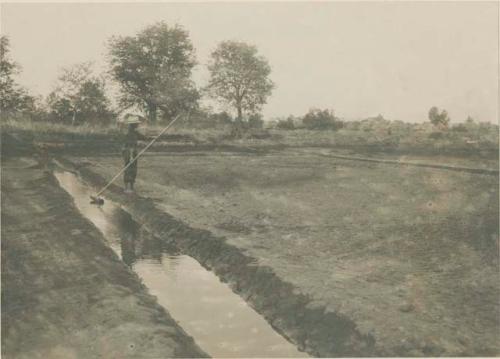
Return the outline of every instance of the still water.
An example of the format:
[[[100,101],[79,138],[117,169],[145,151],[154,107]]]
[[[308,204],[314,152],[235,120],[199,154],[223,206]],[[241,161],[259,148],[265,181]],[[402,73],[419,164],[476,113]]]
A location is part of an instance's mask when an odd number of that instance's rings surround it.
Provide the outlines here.
[[[109,245],[139,276],[152,294],[157,297],[158,301],[178,322],[183,329],[194,338],[197,343],[205,352],[214,357],[308,357],[306,353],[299,352],[296,347],[281,336],[254,310],[240,297],[236,294],[212,272],[205,269],[193,258],[179,253],[175,248],[166,247],[159,238],[154,237],[147,232],[116,204],[108,200],[100,207],[89,204],[89,196],[94,193],[73,174],[68,172],[54,173],[60,184],[73,198],[78,209],[87,218],[102,232]]]

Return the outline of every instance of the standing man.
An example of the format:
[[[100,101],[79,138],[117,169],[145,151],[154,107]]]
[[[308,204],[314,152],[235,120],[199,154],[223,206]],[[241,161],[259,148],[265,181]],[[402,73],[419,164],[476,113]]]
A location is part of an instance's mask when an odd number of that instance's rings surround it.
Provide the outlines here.
[[[139,133],[137,129],[141,122],[142,118],[140,115],[132,114],[126,114],[124,118],[125,122],[128,126],[128,131],[126,135],[122,151],[122,154],[125,166],[129,164],[129,162],[137,156],[137,142],[140,140],[147,140],[147,137]],[[124,171],[125,193],[134,193],[134,185],[137,174],[137,159]]]

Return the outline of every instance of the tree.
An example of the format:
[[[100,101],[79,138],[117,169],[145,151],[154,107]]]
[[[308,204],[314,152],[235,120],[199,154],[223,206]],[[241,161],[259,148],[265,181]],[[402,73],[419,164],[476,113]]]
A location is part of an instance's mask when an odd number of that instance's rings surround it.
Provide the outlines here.
[[[62,69],[55,90],[50,93],[48,97],[48,103],[52,113],[53,117],[59,120],[71,122],[73,125],[86,122],[108,122],[113,116],[108,99],[105,94],[105,81],[100,77],[93,75],[92,63],[86,62]]]
[[[248,126],[249,128],[258,129],[263,129],[264,125],[264,121],[261,114],[257,113],[252,113],[248,118]]]
[[[278,120],[277,125],[276,123],[276,128],[286,130],[293,130],[295,129],[295,125],[294,118],[291,114],[287,119],[282,119]]]
[[[147,112],[151,122],[156,121],[159,108],[167,116],[173,116],[179,112],[195,105],[199,97],[191,78],[192,70],[196,63],[194,49],[187,32],[179,26],[169,27],[165,22],[160,22],[144,29],[135,36],[119,37],[112,37],[109,43],[109,60],[112,76],[120,84],[121,92],[120,103],[124,106],[138,105]]]
[[[312,109],[303,117],[302,121],[305,127],[309,129],[330,129],[335,130],[342,127],[343,123],[336,118],[333,110],[328,110]]]
[[[238,123],[242,123],[244,111],[251,114],[258,113],[263,105],[265,104],[274,87],[273,83],[269,78],[271,69],[266,59],[258,55],[256,47],[242,42],[230,41],[224,41],[211,53],[211,60],[208,66],[210,73],[210,79],[207,88],[210,94],[213,98],[218,99],[231,106],[236,110]]]
[[[207,121],[214,127],[230,125],[232,124],[233,120],[230,114],[224,111],[223,112],[213,113],[209,113],[208,116]]]
[[[11,59],[9,55],[10,49],[10,43],[8,37],[4,36],[0,36],[0,112],[3,114],[10,114],[28,112],[33,108],[35,101],[33,97],[28,94],[26,90],[17,84],[14,79],[14,76],[20,72],[20,66]]]
[[[447,127],[449,123],[450,119],[446,110],[442,110],[440,113],[439,109],[435,106],[433,106],[429,111],[428,116],[430,121],[433,125],[438,126]]]

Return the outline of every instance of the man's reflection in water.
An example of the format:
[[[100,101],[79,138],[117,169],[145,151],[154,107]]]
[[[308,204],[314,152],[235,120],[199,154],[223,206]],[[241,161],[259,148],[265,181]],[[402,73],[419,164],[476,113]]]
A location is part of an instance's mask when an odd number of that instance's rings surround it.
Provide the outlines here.
[[[161,262],[162,254],[165,250],[171,252],[171,248],[163,248],[161,239],[152,235],[147,231],[126,212],[122,210],[117,210],[113,215],[113,219],[119,231],[120,243],[122,260],[130,267],[138,260],[145,258]]]
[[[121,253],[122,259],[127,265],[131,267],[135,262],[137,257],[136,250],[136,242],[140,241],[140,225],[132,219],[132,217],[127,213],[121,210],[116,210],[113,214],[113,219],[119,231]]]

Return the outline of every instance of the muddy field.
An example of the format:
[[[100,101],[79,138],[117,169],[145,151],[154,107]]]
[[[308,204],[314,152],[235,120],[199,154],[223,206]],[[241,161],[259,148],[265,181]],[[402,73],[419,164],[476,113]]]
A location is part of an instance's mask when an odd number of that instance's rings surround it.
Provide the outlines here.
[[[307,299],[305,306],[309,315],[340,318],[346,329],[334,347],[327,348],[322,343],[334,340],[335,328],[322,327],[305,335],[300,332],[301,326],[310,329],[311,318],[300,318],[293,327],[285,323],[290,313],[280,313],[280,294],[274,297],[274,308],[261,308],[264,313],[276,312],[274,325],[302,345],[310,352],[322,355],[348,355],[354,353],[382,355],[498,355],[499,314],[498,229],[498,175],[471,173],[441,169],[354,161],[328,157],[313,149],[289,149],[260,155],[229,152],[167,152],[151,154],[140,160],[137,196],[153,199],[155,210],[167,213],[191,228],[205,230],[254,260],[257,266],[270,269],[281,282],[292,285],[294,295]],[[68,158],[95,183],[111,177],[121,167],[119,156],[82,157],[73,156]],[[125,197],[117,186],[112,189],[123,202],[133,202],[136,195]],[[472,166],[476,161],[450,159],[449,163]],[[213,261],[225,262],[231,260],[215,254]],[[436,164],[431,157],[422,159]],[[438,163],[447,163],[444,157]]]
[[[498,158],[400,156],[311,147],[195,146],[161,144],[140,160],[136,194],[124,195],[120,180],[105,195],[130,213],[135,221],[167,244],[173,244],[211,270],[262,315],[281,334],[312,356],[423,356],[498,355],[500,276],[498,242]],[[148,350],[198,356],[203,353],[168,314],[168,308],[160,308],[130,270],[111,253],[100,233],[71,205],[71,198],[58,186],[50,171],[71,171],[92,189],[103,185],[121,168],[121,159],[115,149],[102,151],[54,147],[47,159],[33,145],[17,139],[2,148],[2,233],[3,353],[29,356],[34,352],[65,355],[76,346],[76,356],[93,333],[90,329],[105,311],[109,318],[102,330],[128,323],[128,329],[120,340],[109,333],[113,351],[134,338],[137,322],[143,334],[158,325],[154,339],[136,340],[134,346]],[[69,275],[60,286],[67,292],[66,279],[84,289],[81,294],[59,295],[49,283],[61,280],[59,270]],[[94,286],[82,273],[106,273],[104,290],[101,282]],[[114,286],[126,286],[134,303],[121,303],[123,294]],[[76,308],[84,308],[91,313],[75,325]],[[90,298],[108,298],[107,307],[97,309]],[[33,281],[39,290],[32,299],[27,288]],[[41,219],[28,226],[19,220],[24,217]],[[149,310],[164,318],[160,324],[147,314]],[[372,162],[349,159],[345,156],[387,161]],[[27,258],[21,268],[17,260],[19,253]],[[32,300],[42,304],[17,305]],[[78,330],[76,339],[66,333]],[[82,239],[91,236],[92,246]],[[48,323],[51,331],[41,334]],[[57,306],[56,317],[49,314]],[[34,338],[22,345],[26,336]],[[92,350],[112,350],[98,346]],[[136,242],[137,251],[144,245]],[[389,162],[404,161],[405,165]]]

